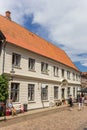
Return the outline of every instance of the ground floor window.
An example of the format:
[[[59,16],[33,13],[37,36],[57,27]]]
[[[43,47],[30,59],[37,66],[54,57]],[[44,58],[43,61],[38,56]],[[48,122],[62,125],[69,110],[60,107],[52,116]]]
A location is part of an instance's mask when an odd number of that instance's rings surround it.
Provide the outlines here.
[[[75,86],[73,89],[73,97],[75,97]]]
[[[28,100],[30,101],[34,101],[35,97],[35,85],[33,84],[28,84]]]
[[[58,99],[58,87],[56,86],[54,86],[54,99]]]
[[[70,95],[70,87],[68,87],[67,90],[67,97],[71,96]]]
[[[19,83],[11,83],[11,90],[10,99],[14,102],[18,102],[19,100]]]
[[[47,100],[48,98],[48,86],[46,84],[46,86],[41,88],[41,99],[43,100]]]

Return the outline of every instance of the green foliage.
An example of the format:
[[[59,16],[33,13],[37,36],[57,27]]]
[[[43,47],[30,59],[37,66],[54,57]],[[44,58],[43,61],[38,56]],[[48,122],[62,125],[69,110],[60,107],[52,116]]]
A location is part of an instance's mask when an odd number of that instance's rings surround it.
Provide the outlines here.
[[[8,81],[7,77],[3,74],[4,75],[0,75],[0,101],[5,102],[6,102],[6,101],[8,98]]]

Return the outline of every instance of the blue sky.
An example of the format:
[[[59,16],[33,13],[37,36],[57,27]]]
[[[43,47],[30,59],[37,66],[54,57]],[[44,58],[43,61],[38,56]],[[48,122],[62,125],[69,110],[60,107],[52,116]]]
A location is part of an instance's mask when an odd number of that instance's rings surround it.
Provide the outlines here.
[[[17,0],[19,1],[11,0],[3,0],[5,1],[0,1],[0,13],[1,15],[5,15],[5,11],[7,10],[11,11],[11,14],[12,20],[20,24],[31,31],[35,33],[43,38],[59,47],[64,50],[75,64],[80,70],[81,71],[86,71],[87,73],[87,0],[43,0],[37,0],[39,1],[33,0]]]

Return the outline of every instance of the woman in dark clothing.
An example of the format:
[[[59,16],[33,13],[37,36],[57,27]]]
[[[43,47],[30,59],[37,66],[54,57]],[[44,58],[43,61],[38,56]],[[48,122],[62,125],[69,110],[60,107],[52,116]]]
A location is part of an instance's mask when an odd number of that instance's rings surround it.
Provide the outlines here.
[[[73,103],[71,94],[69,100],[70,110],[72,110]]]

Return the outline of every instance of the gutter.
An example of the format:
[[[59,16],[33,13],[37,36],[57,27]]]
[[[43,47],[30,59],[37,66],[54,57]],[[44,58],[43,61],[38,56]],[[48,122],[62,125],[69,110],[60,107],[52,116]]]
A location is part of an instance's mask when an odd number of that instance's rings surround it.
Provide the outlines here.
[[[2,56],[3,60],[2,58],[2,74],[4,74],[4,70],[5,62],[5,56],[6,44],[6,38],[0,29],[0,40],[2,44],[2,51],[3,49],[2,54],[3,52]]]
[[[4,70],[5,62],[5,56],[6,44],[6,40],[3,40],[3,54],[2,67],[2,74],[4,74]]]

